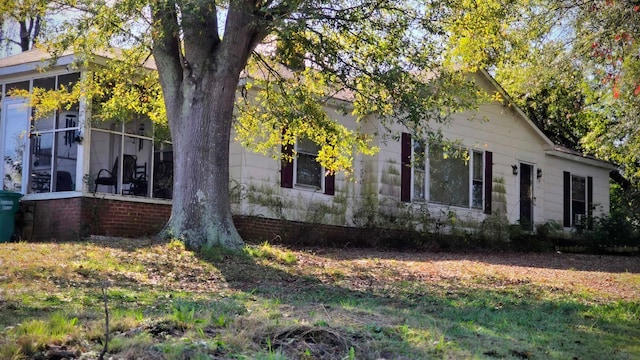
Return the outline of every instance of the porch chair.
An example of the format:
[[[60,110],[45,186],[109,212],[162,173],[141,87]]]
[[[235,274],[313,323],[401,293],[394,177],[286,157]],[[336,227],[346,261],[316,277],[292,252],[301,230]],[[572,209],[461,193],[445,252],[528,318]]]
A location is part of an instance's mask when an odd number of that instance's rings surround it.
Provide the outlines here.
[[[73,189],[73,182],[72,177],[70,173],[66,171],[57,171],[56,174],[56,187],[55,191],[57,192],[64,191],[72,191]]]
[[[136,164],[133,176],[130,181],[128,192],[129,195],[143,196],[147,196],[148,187],[147,168],[147,162],[141,165]]]
[[[114,193],[117,194],[118,182],[119,157],[116,157],[114,165],[111,171],[107,169],[102,169],[99,171],[95,180],[95,185],[94,192],[97,192],[98,185],[112,186],[116,187]],[[131,181],[134,177],[136,169],[137,158],[133,155],[124,154],[123,159],[123,173],[122,183],[125,184],[131,183]],[[104,173],[109,176],[101,176]]]
[[[173,175],[173,162],[165,160],[159,162],[154,166],[153,177],[153,197],[155,198],[172,199]]]

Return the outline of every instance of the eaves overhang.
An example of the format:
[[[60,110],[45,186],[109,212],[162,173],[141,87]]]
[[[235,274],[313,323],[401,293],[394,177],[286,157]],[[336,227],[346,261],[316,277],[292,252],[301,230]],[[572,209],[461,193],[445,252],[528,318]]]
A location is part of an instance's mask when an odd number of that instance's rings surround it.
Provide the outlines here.
[[[583,155],[583,154],[572,153],[562,150],[556,148],[545,151],[546,155],[554,156],[560,158],[573,161],[592,166],[597,167],[611,171],[614,170],[618,170],[618,168],[613,164],[609,162],[592,157]]]
[[[0,61],[0,77],[5,77],[24,73],[37,72],[41,72],[43,69],[51,67],[50,59],[42,58],[37,60],[3,66]],[[60,57],[59,57],[53,65],[55,67],[63,67],[68,66],[74,63],[75,56],[71,55],[65,55]]]

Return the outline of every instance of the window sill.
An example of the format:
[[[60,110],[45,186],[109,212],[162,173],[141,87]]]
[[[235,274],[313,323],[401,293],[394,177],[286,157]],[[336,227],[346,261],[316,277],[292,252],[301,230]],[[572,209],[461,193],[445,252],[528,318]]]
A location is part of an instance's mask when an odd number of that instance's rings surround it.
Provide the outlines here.
[[[299,184],[295,184],[294,187],[294,189],[302,190],[306,191],[321,192],[323,191],[322,188],[315,186],[311,185]]]
[[[426,205],[430,207],[439,208],[458,209],[462,210],[471,211],[483,212],[485,210],[481,209],[483,208],[469,207],[454,205],[450,205],[441,203],[433,202],[426,200],[418,199],[414,199],[409,203],[422,206]]]

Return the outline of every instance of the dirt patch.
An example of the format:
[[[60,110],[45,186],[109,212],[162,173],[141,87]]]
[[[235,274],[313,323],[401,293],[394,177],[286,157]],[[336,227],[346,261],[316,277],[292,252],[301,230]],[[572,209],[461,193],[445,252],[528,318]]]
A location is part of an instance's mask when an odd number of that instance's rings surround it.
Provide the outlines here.
[[[354,347],[357,342],[353,340],[353,335],[339,330],[326,327],[300,325],[281,329],[275,333],[269,335],[270,344],[264,344],[271,346],[273,350],[278,350],[285,354],[290,358],[310,358],[322,360],[323,359],[339,359],[348,357],[350,351],[355,351]]]
[[[602,297],[607,299],[638,300],[640,292],[640,284],[630,279],[640,273],[640,257],[632,256],[594,255],[555,253],[493,253],[489,252],[467,253],[437,253],[423,252],[381,251],[373,249],[333,249],[315,248],[298,252],[298,268],[302,271],[306,268],[335,269],[341,280],[356,288],[384,286],[406,280],[419,280],[425,283],[437,284],[471,281],[482,278],[486,286],[499,287],[526,283],[547,288],[555,288],[559,291],[579,291],[583,289],[590,289],[595,291]],[[336,279],[325,279],[330,282]]]

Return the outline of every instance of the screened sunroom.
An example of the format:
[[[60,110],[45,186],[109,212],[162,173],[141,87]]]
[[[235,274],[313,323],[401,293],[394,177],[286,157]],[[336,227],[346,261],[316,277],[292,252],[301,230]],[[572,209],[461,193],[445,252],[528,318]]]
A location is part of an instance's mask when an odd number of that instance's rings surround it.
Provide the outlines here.
[[[173,153],[170,141],[158,141],[151,120],[142,118],[101,121],[92,118],[90,104],[81,99],[69,108],[38,118],[26,98],[18,96],[16,90],[31,91],[36,88],[48,90],[70,87],[85,75],[82,71],[72,70],[73,56],[62,56],[55,67],[41,72],[45,53],[35,50],[0,60],[0,89],[2,97],[0,112],[0,151],[3,161],[0,171],[4,190],[21,193],[25,212],[33,211],[33,233],[53,234],[61,232],[41,229],[54,226],[60,229],[73,228],[73,234],[82,235],[89,233],[127,233],[126,229],[139,227],[139,222],[155,211],[149,211],[146,205],[165,205],[153,223],[161,224],[167,219],[172,195],[173,173]],[[110,213],[117,207],[133,217],[114,222],[120,215]],[[73,204],[56,202],[63,199],[77,199]],[[103,213],[108,218],[90,219],[97,213]],[[100,200],[100,209],[87,203]],[[34,214],[43,209],[48,209],[46,214]],[[77,219],[64,215],[69,210]]]

